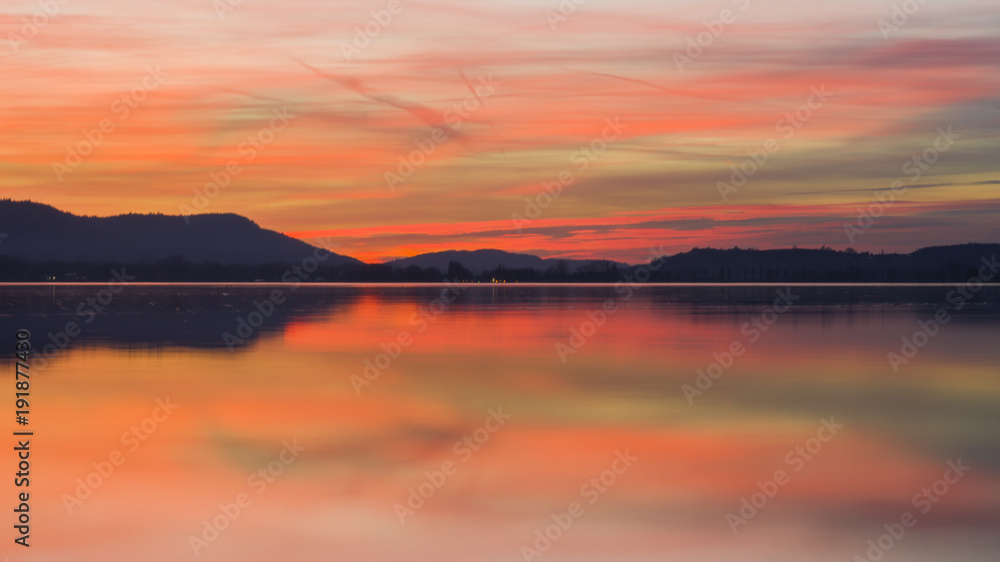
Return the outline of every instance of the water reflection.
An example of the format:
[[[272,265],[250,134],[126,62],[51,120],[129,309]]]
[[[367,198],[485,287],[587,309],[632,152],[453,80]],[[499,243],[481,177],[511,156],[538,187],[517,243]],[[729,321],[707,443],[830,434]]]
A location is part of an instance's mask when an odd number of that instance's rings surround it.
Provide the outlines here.
[[[999,318],[995,286],[941,329],[897,374],[885,357],[944,303],[948,287],[796,287],[801,298],[751,344],[740,328],[774,299],[777,286],[645,287],[627,300],[613,287],[466,287],[452,304],[430,314],[442,287],[302,286],[274,309],[243,345],[230,352],[222,337],[277,287],[133,286],[119,296],[59,352],[35,380],[37,449],[34,511],[38,533],[31,560],[173,560],[195,558],[190,537],[204,538],[206,523],[244,492],[252,502],[197,557],[212,560],[524,560],[522,546],[536,547],[537,534],[577,500],[584,511],[541,556],[545,560],[850,560],[906,511],[916,511],[913,496],[937,481],[955,458],[973,467],[886,555],[886,560],[993,560],[1000,542],[994,530],[1000,521],[1000,379]],[[64,327],[95,287],[4,288],[0,334],[29,326],[37,346]],[[725,517],[783,468],[789,480],[735,535]],[[736,340],[747,347],[690,405],[682,392]],[[620,307],[563,362],[556,350],[610,298]],[[591,503],[580,488],[602,475],[624,450],[639,458]],[[456,469],[400,524],[398,508],[450,461]],[[250,478],[276,461],[289,441],[307,448],[261,490]],[[86,498],[66,502],[114,450],[125,458]],[[845,427],[806,460],[789,452],[806,445],[830,416]],[[179,408],[146,436],[140,425],[167,396]],[[496,432],[485,429],[490,408],[511,416]],[[146,438],[133,451],[122,435],[137,424]],[[369,361],[379,372],[360,388],[351,378],[363,375]],[[411,343],[393,348],[405,331]],[[13,372],[8,351],[3,372]]]

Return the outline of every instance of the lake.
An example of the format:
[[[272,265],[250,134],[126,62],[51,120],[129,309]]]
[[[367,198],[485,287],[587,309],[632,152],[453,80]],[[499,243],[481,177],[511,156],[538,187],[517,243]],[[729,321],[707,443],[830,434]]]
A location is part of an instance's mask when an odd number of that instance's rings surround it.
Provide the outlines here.
[[[14,428],[15,333],[23,328],[31,331],[31,548],[4,547],[11,560],[114,560],[575,561],[995,561],[1000,545],[1000,294],[997,285],[958,293],[952,285],[647,285],[252,285],[0,285],[0,320],[7,426]],[[9,536],[17,491],[9,473],[2,488]],[[11,474],[17,462],[9,448],[2,461]]]

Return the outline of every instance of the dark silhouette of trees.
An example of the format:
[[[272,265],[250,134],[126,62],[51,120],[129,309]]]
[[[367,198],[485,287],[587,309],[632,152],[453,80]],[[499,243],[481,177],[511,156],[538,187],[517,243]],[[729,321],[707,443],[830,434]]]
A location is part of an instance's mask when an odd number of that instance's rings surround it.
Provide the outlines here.
[[[403,268],[385,264],[344,263],[336,264],[323,263],[309,276],[308,281],[409,283],[466,282],[546,283],[551,282],[614,283],[634,278],[637,267],[650,268],[649,282],[695,283],[706,282],[963,282],[976,275],[983,259],[1000,253],[1000,244],[968,244],[959,246],[926,248],[906,255],[848,251],[793,249],[776,250],[720,249],[701,248],[655,260],[639,266],[624,266],[608,261],[595,261],[572,268],[563,260],[544,269],[499,267],[475,273],[459,261],[451,260],[444,272],[435,267],[422,268],[416,264]],[[246,265],[212,262],[194,262],[177,255],[153,262],[36,261],[0,254],[0,281],[107,281],[115,270],[124,270],[138,281],[247,282],[257,281],[278,282],[299,262]]]

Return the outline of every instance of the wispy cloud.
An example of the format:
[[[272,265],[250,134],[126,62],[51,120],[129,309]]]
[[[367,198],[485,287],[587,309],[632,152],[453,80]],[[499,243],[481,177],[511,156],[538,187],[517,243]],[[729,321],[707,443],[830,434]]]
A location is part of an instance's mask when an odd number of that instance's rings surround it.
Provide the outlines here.
[[[728,208],[719,207],[715,182],[775,132],[775,122],[801,105],[813,86],[825,85],[837,95],[768,161],[735,205],[808,209],[833,217],[831,210],[864,204],[939,127],[953,125],[964,138],[912,188],[912,203],[969,209],[996,197],[1000,52],[995,5],[979,0],[927,4],[888,42],[876,26],[887,7],[859,1],[807,6],[787,0],[757,0],[682,73],[675,72],[671,56],[720,9],[695,2],[588,1],[554,32],[545,20],[546,6],[525,2],[470,6],[451,1],[409,4],[354,61],[345,61],[335,46],[371,18],[371,5],[347,1],[292,0],[280,4],[243,2],[220,22],[209,3],[192,1],[136,5],[120,0],[103,0],[68,6],[16,53],[0,44],[3,68],[0,149],[4,195],[45,201],[78,213],[175,212],[211,170],[231,159],[276,105],[287,105],[299,117],[237,180],[212,210],[242,213],[277,231],[346,231],[363,237],[356,250],[368,256],[389,256],[439,247],[480,244],[567,254],[613,257],[651,236],[678,246],[735,243],[750,235],[756,245],[841,244],[841,232],[810,220],[726,231]],[[410,225],[504,224],[545,181],[567,167],[578,177],[544,219],[565,221],[561,231],[431,234],[412,231],[410,241],[365,232],[406,232]],[[51,166],[141,78],[145,65],[159,63],[172,75],[61,184],[53,181]],[[961,210],[929,221],[916,206],[898,205],[863,243],[900,249],[979,233]],[[382,175],[432,127],[460,142],[442,144],[403,189],[387,195]],[[470,97],[468,78],[490,71],[504,84],[458,131],[442,118],[443,110]],[[570,161],[613,115],[630,125],[621,138],[584,172]],[[700,208],[697,219],[672,228],[622,221],[622,212]],[[17,32],[36,6],[27,3],[0,8],[0,37]]]

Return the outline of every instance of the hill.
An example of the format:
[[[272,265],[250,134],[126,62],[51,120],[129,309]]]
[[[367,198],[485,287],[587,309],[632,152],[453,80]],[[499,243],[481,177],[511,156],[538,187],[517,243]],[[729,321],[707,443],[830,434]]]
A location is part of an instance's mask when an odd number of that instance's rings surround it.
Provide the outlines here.
[[[156,214],[130,214],[107,217],[78,216],[58,210],[48,205],[26,201],[2,200],[0,204],[0,231],[7,236],[0,241],[0,255],[35,262],[107,262],[130,263],[155,262],[169,258],[180,258],[192,263],[214,262],[225,265],[242,264],[296,263],[313,254],[313,246],[280,233],[262,228],[247,218],[234,214],[203,214],[186,217]],[[330,265],[360,263],[353,258],[334,254],[327,260]]]
[[[976,274],[984,258],[988,260],[1000,253],[1000,244],[970,244],[922,248],[909,254],[876,253],[832,250],[828,248],[814,249],[783,249],[761,250],[736,248],[728,249],[697,248],[687,252],[661,258],[651,278],[656,281],[671,282],[950,282],[963,281]]]
[[[474,251],[454,250],[427,253],[392,261],[385,264],[397,268],[405,268],[415,265],[424,269],[433,267],[443,272],[447,272],[452,261],[459,262],[475,276],[501,267],[510,270],[531,269],[539,271],[546,271],[552,268],[569,273],[573,273],[588,270],[605,270],[614,265],[620,268],[627,268],[628,264],[601,260],[579,260],[545,259],[534,255],[514,253],[496,249],[483,249]]]
[[[0,281],[73,281],[106,279],[110,268],[128,264],[130,274],[142,281],[287,281],[288,268],[314,254],[316,247],[262,227],[247,218],[233,214],[206,214],[187,217],[152,214],[130,214],[108,217],[77,216],[43,204],[23,201],[0,200]],[[418,282],[465,281],[615,283],[639,278],[642,282],[724,283],[735,282],[852,282],[873,283],[966,282],[988,263],[987,272],[1000,254],[1000,244],[973,244],[921,248],[909,254],[877,253],[796,248],[763,250],[698,248],[658,259],[650,264],[633,265],[607,260],[572,260],[550,259],[493,249],[433,252],[381,264],[366,264],[348,256],[332,254],[301,280],[355,282]]]

